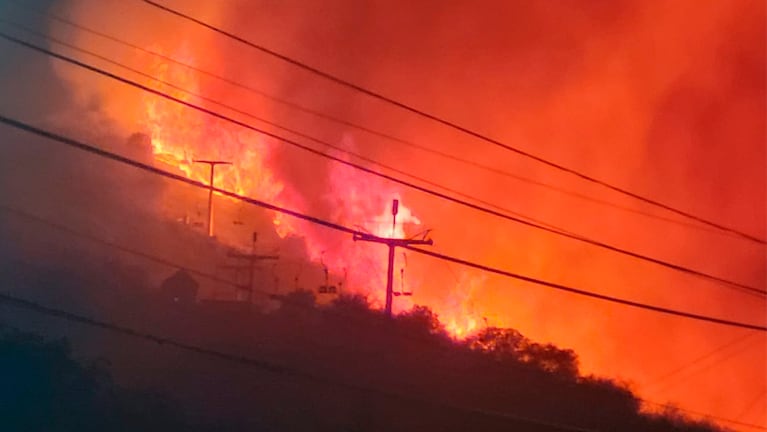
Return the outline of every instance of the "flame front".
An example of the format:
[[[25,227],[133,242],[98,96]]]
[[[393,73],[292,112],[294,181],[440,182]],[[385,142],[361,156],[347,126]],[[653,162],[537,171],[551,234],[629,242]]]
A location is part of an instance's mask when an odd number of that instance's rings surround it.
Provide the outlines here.
[[[150,136],[155,162],[176,169],[187,177],[205,183],[210,182],[208,165],[193,163],[196,159],[231,161],[233,165],[216,167],[214,186],[243,195],[307,213],[306,201],[299,190],[290,187],[270,166],[270,157],[277,143],[254,132],[246,131],[222,120],[213,118],[160,96],[145,94],[143,98],[142,122]],[[329,191],[321,200],[331,208],[329,219],[350,227],[355,226],[378,236],[402,238],[419,233],[420,220],[402,200],[401,191],[381,179],[363,174],[348,166],[333,165],[329,168],[327,180]],[[274,233],[281,238],[296,237],[304,240],[308,258],[327,267],[332,274],[343,275],[345,287],[355,293],[364,295],[375,305],[383,305],[386,267],[383,247],[350,243],[351,239],[339,242],[308,222],[275,212],[272,218]],[[155,78],[172,86],[154,83],[155,88],[185,102],[202,105],[200,83],[194,70],[175,63],[163,62],[156,57],[151,60],[149,69]],[[452,298],[442,307],[430,305],[441,317],[449,332],[456,337],[462,337],[477,329],[482,320],[469,306],[472,290],[464,292],[459,298]],[[405,269],[407,257],[400,253],[396,257],[395,289],[410,292],[426,282],[419,269]],[[183,63],[194,66],[195,58],[186,48],[180,48],[171,56]],[[404,297],[397,300],[396,309],[401,310],[412,306],[412,298]],[[391,203],[394,198],[401,201],[395,224],[392,218]],[[464,284],[469,280],[462,272],[456,284]]]
[[[174,101],[151,94],[144,94],[144,116],[142,121],[151,138],[152,151],[157,162],[178,169],[191,179],[209,183],[209,166],[195,163],[196,159],[232,161],[232,166],[219,167],[215,172],[214,186],[240,194],[270,201],[276,200],[285,186],[273,176],[267,165],[270,149],[263,138],[256,134],[231,128],[222,121],[192,110]],[[156,57],[152,62],[150,70],[157,80],[166,83],[174,83],[172,87],[164,84],[156,84],[157,89],[182,101],[199,104],[196,95],[200,94],[199,83],[193,70],[179,65],[166,63]],[[194,57],[183,49],[174,56],[190,66],[194,64]]]
[[[311,5],[274,2],[182,2],[189,13],[366,86],[568,166],[764,237],[764,110],[764,2],[686,2],[591,2],[586,5],[500,9],[450,2],[436,22],[409,18],[434,15],[432,10],[417,1],[363,15],[354,7],[322,8],[323,20]],[[764,322],[764,305],[711,284],[436,201],[338,166],[312,162],[311,175],[298,181],[284,166],[282,145],[168,102],[54,63],[55,69],[87,104],[95,95],[123,134],[135,132],[137,120],[151,137],[156,162],[207,184],[207,167],[191,163],[195,158],[233,160],[236,165],[217,169],[215,185],[387,237],[391,232],[390,200],[403,199],[395,235],[414,235],[426,227],[435,229],[435,250],[513,271],[624,298],[752,322]],[[395,278],[405,266],[405,278],[394,285],[415,290],[412,300],[432,308],[457,337],[486,324],[512,327],[534,339],[577,350],[584,372],[630,379],[641,386],[701,353],[726,343],[728,331],[575,297],[425,259],[397,254]],[[764,251],[726,237],[613,209],[401,147],[365,133],[345,130],[181,67],[158,62],[96,36],[75,32],[77,43],[197,93],[218,97],[248,111],[309,130],[337,145],[341,133],[358,134],[369,156],[420,174],[430,180],[528,214],[577,233],[758,286],[765,286]],[[137,2],[69,1],[67,15],[139,45],[163,47],[172,57],[329,114],[498,169],[536,179],[638,211],[656,211],[466,138],[287,66],[196,26],[186,26]],[[259,230],[270,231],[286,245],[299,244],[314,261],[325,263],[336,281],[348,273],[346,286],[381,301],[386,248],[363,244],[287,216],[260,211]],[[649,399],[679,400],[691,409],[734,417],[765,378],[762,356],[739,356],[728,367],[739,372],[724,387],[717,368],[691,381],[693,385],[671,391],[638,388]],[[202,191],[191,202],[163,202],[170,217],[205,205]],[[204,101],[166,86],[157,87],[180,98],[208,107]],[[56,35],[72,36],[72,28],[52,25]],[[221,209],[232,212],[236,202],[220,199]],[[401,296],[394,307],[410,306]],[[460,23],[460,33],[444,22]],[[406,207],[418,218],[407,219]],[[380,22],[398,25],[381,29]]]

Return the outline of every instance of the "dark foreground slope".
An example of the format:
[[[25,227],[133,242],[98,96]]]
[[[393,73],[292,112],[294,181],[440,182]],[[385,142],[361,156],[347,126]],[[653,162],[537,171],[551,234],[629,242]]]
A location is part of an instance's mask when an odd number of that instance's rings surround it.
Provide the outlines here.
[[[0,344],[3,430],[190,430],[207,426],[216,430],[439,431],[493,430],[538,431],[572,430],[629,431],[712,431],[712,426],[691,422],[677,415],[649,416],[639,412],[639,402],[629,390],[608,380],[579,376],[575,352],[532,342],[514,330],[489,328],[463,343],[450,340],[442,330],[437,317],[421,307],[391,320],[372,310],[360,298],[341,297],[328,306],[316,306],[311,292],[295,292],[271,300],[275,308],[268,312],[226,304],[181,306],[163,301],[151,287],[141,285],[142,278],[127,278],[117,265],[109,271],[42,268],[38,265],[5,262],[1,273],[3,290],[34,296],[38,301],[182,343],[186,348],[73,323],[0,304],[4,324],[36,332],[50,339],[66,337],[74,348],[70,351],[60,344],[4,330]],[[92,361],[72,359],[73,351],[77,358],[101,359],[95,368]]]

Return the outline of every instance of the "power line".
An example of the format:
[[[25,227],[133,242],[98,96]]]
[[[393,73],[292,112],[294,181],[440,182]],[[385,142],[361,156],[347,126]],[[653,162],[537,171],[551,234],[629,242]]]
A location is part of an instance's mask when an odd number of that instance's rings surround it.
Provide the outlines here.
[[[656,386],[669,379],[711,357],[755,335],[755,333],[747,333],[736,338],[694,359],[655,379],[648,383],[644,384],[644,388]]]
[[[674,224],[713,233],[732,235],[732,234],[704,226],[662,216],[590,196],[479,163],[377,131],[355,123],[317,111],[253,88],[217,74],[211,73],[202,69],[154,51],[145,49],[117,38],[81,25],[53,14],[40,12],[41,14],[73,27],[154,56],[224,82],[306,113],[414,148],[502,176],[541,187],[590,202]],[[215,105],[225,108],[309,140],[313,141],[372,164],[379,166],[429,185],[514,215],[527,218],[532,221],[551,227],[545,223],[493,204],[489,202],[384,164],[362,155],[331,144],[290,128],[284,127],[279,124],[183,88],[93,52],[36,31],[14,22],[0,19],[0,21],[16,27],[52,42],[86,54],[153,80]]]
[[[182,269],[191,274],[219,283],[227,285],[239,290],[244,290],[242,285],[232,281],[169,259],[128,247],[100,237],[74,229],[70,227],[6,205],[0,204],[0,210],[65,233],[71,236],[92,242],[128,254],[142,258],[149,261],[173,268]],[[318,308],[303,301],[295,300],[285,296],[254,287],[250,287],[249,291],[259,294],[266,298],[279,301],[281,304],[299,308],[312,312],[318,311],[327,317],[338,318],[352,321],[361,324],[370,324],[371,320],[364,320],[357,314],[349,313],[337,308]],[[420,348],[433,347],[434,339],[421,336],[396,327],[387,330],[389,335],[419,343]],[[357,349],[357,352],[373,356],[380,356],[382,351],[364,352]],[[385,321],[372,321],[378,325],[384,325]],[[280,261],[286,261],[283,257]],[[336,244],[340,245],[341,241]]]
[[[671,387],[672,383],[668,379],[685,371],[711,357],[755,335],[755,333],[749,333],[735,339],[684,365],[665,375],[645,387],[654,387],[659,384],[663,384],[654,391],[658,392]],[[703,373],[737,355],[742,353],[748,349],[751,345],[745,345],[727,354],[702,368],[685,375],[683,379],[688,379],[693,376]],[[757,425],[727,418],[720,417],[686,409],[680,409],[686,412],[737,425],[767,430],[767,427]],[[667,407],[675,409],[679,409],[671,405],[643,400],[645,402],[663,407]],[[739,419],[744,415],[740,414],[735,417]]]
[[[734,327],[767,332],[767,326],[739,322],[681,311],[623,299],[592,292],[515,273],[446,255],[433,252],[409,246],[402,247],[415,252],[483,271],[583,296],[669,315]],[[196,187],[208,190],[210,186],[174,173],[168,172],[147,164],[113,153],[55,133],[38,128],[23,122],[0,115],[0,122],[15,128],[40,136],[95,155],[121,163]],[[349,234],[365,234],[346,226],[272,204],[267,202],[244,196],[219,188],[212,188],[216,193],[277,212],[285,214],[335,230]]]
[[[39,303],[19,298],[6,293],[0,293],[0,301],[15,307],[29,310],[42,314],[116,333],[121,335],[144,340],[221,360],[261,369],[274,374],[289,376],[354,391],[378,395],[393,399],[441,407],[456,411],[546,427],[554,430],[587,432],[595,430],[581,428],[576,426],[551,422],[519,416],[507,413],[457,405],[441,401],[427,400],[399,393],[328,378],[293,368],[243,355],[234,354],[208,348],[198,345],[179,341],[173,338],[158,335],[148,332],[140,331],[127,326],[87,317],[60,309],[46,306]]]
[[[8,212],[34,221],[75,236],[113,248],[120,251],[138,256],[148,260],[172,267],[181,268],[190,273],[218,282],[227,284],[240,289],[240,285],[228,280],[220,278],[214,275],[153,255],[120,245],[111,241],[89,234],[84,233],[58,223],[47,220],[35,215],[0,204],[0,210]],[[708,414],[677,407],[673,408],[687,412],[730,423],[766,429],[767,428],[726,418],[714,416]],[[301,302],[293,302],[283,298],[282,302],[308,309],[314,309],[313,307]],[[669,405],[642,399],[638,399],[644,402],[655,405],[661,406],[672,407]],[[409,339],[414,337],[408,333],[394,333],[398,336],[408,336]],[[357,318],[356,316],[337,313],[337,314],[347,318]],[[273,295],[261,290],[255,290],[271,297]],[[458,280],[448,263],[444,263],[447,268],[451,271]],[[754,336],[753,332],[746,336]]]
[[[701,368],[694,370],[687,374],[684,378],[688,379],[693,376],[699,375],[704,373],[743,353],[753,346],[747,344],[747,345],[739,347],[716,360]],[[656,389],[656,391],[664,391],[674,386],[673,381],[668,381]]]
[[[112,241],[107,240],[94,235],[82,232],[61,224],[53,222],[32,214],[1,204],[0,205],[0,211],[11,213],[64,232],[73,236],[88,240],[99,244],[161,264],[169,267],[182,269],[192,274],[217,282],[241,289],[242,285],[207,272],[202,271],[180,263],[118,244]],[[265,296],[270,294],[264,291]]]
[[[0,204],[0,210],[5,211],[67,233],[71,235],[104,245],[126,253],[132,254],[167,266],[183,269],[188,272],[214,281],[230,285],[236,288],[242,288],[239,284],[193,268],[163,258],[120,245],[93,235],[84,233],[63,225],[47,220],[35,215]],[[767,430],[767,427],[752,424],[717,416],[644,399],[638,398],[642,402],[663,407],[667,407],[725,422]],[[281,298],[281,302],[302,308],[316,310],[315,308],[302,302]],[[407,332],[395,332],[395,336],[416,340],[415,336]],[[356,315],[343,314],[334,310],[333,312],[343,318],[358,319]],[[458,283],[458,278],[449,263],[444,262],[444,264]],[[255,289],[253,290],[273,298],[273,295],[262,290]],[[425,339],[416,338],[420,341],[425,341]],[[742,337],[735,341],[741,341]],[[750,333],[747,337],[755,334]],[[377,355],[381,353],[370,353]]]
[[[721,230],[726,231],[760,244],[767,244],[766,240],[723,225],[627,190],[560,164],[512,146],[458,124],[391,98],[309,65],[303,62],[260,45],[196,18],[151,0],[142,0],[144,3],[189,21],[288,63],[340,85],[347,87],[405,110],[504,149],[536,161],[545,165],[576,176],[582,179],[644,202]]]
[[[374,170],[366,167],[325,153],[297,142],[224,115],[214,111],[177,98],[165,93],[112,73],[74,59],[0,32],[0,37],[14,43],[86,69],[115,80],[180,104],[211,116],[259,133],[327,159],[405,186],[410,188],[487,214],[593,245],[638,259],[735,287],[751,294],[762,297],[766,296],[767,292],[763,290],[686,267],[634,252],[554,228],[548,227],[475,204],[403,180]]]
[[[60,45],[73,50],[93,57],[179,91],[214,105],[266,124],[327,147],[339,152],[412,179],[428,185],[496,209],[558,231],[572,233],[564,229],[516,212],[454,189],[446,187],[423,177],[417,176],[395,167],[382,163],[358,153],[354,152],[294,129],[286,127],[267,119],[189,90],[182,87],[116,61],[89,50],[84,49],[56,38],[48,36],[22,25],[0,18],[0,22],[8,24],[45,39],[49,42]]]
[[[749,402],[743,410],[737,417],[742,418],[751,412],[751,411],[767,394],[767,389],[763,389],[752,401]]]
[[[51,221],[41,217],[0,203],[0,210],[35,222],[65,233],[69,235],[111,248],[121,252],[136,256],[146,260],[173,268],[182,269],[189,273],[212,281],[230,286],[239,290],[243,289],[242,285],[232,281],[164,257],[155,255],[122,245],[110,240],[77,230],[65,225]],[[361,322],[357,315],[345,313],[337,309],[318,309],[302,301],[295,301],[282,295],[277,294],[251,286],[251,291],[273,300],[278,300],[282,303],[312,311],[319,310],[323,313],[328,313],[346,319]],[[420,347],[425,347],[426,343],[434,341],[405,331],[394,329],[391,334],[420,343]],[[380,351],[375,353],[380,356]],[[283,257],[280,261],[286,261]],[[341,241],[336,244],[340,245]]]
[[[90,34],[95,35],[130,48],[156,57],[241,89],[316,117],[361,131],[393,142],[495,174],[544,188],[587,201],[654,219],[712,233],[724,234],[740,238],[742,237],[707,226],[687,222],[659,215],[619,204],[509,172],[501,169],[486,165],[382,132],[296,103],[241,83],[221,75],[210,72],[156,51],[150,50],[59,16],[48,11],[41,10],[16,2],[18,6]],[[83,52],[111,63],[118,63],[94,53],[77,47],[13,22],[0,19],[9,24],[72,49]],[[250,115],[250,117],[290,132],[290,130],[276,125],[264,119]],[[128,67],[131,71],[157,79],[150,75]],[[188,93],[205,100],[204,96]],[[237,108],[229,107],[232,111],[239,112]],[[443,186],[438,186],[446,190],[451,191]],[[124,64],[120,67],[128,68]],[[357,156],[364,160],[363,156]]]
[[[758,325],[739,323],[727,320],[680,311],[619,298],[583,290],[503,270],[431,251],[408,246],[402,247],[414,252],[482,271],[512,278],[536,284],[563,291],[620,304],[651,310],[656,312],[716,323],[726,325],[732,325],[753,330],[767,331],[767,327]]]
[[[637,399],[642,402],[668,409],[681,411],[697,415],[716,421],[720,421],[742,426],[764,430],[767,430],[767,426],[759,425],[740,421],[718,416],[716,416],[697,411],[680,408],[672,404],[655,402],[644,399]]]

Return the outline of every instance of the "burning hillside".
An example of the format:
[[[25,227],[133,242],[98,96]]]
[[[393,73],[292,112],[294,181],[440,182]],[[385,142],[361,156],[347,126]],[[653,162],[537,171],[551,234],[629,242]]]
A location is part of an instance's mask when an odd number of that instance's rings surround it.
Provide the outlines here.
[[[355,82],[553,161],[763,238],[765,234],[765,10],[760,1],[656,4],[635,0],[547,6],[534,2],[499,2],[482,10],[471,4],[429,5],[404,2],[397,7],[348,1],[271,4],[267,2],[190,2],[167,0],[164,4]],[[48,33],[145,74],[137,74],[95,57],[87,61],[189,102],[279,134],[336,157],[368,165],[338,149],[347,150],[471,197],[589,238],[763,289],[767,284],[764,248],[598,187],[369,98],[141,2],[61,0],[46,11],[95,29],[95,33],[49,17],[44,22]],[[117,136],[146,135],[155,165],[207,184],[210,167],[195,160],[221,160],[233,165],[216,167],[214,183],[218,187],[382,236],[409,237],[431,230],[435,250],[519,273],[608,295],[707,315],[763,323],[764,302],[726,286],[457,206],[287,146],[283,142],[53,60],[49,61],[75,102],[54,118],[68,127],[102,128]],[[738,373],[724,384],[716,366],[689,375],[690,384],[658,388],[650,384],[741,336],[731,330],[589,300],[398,251],[394,271],[396,290],[414,293],[394,300],[397,312],[422,304],[434,310],[455,338],[488,326],[514,327],[534,339],[577,350],[584,371],[626,379],[648,398],[679,402],[685,407],[726,417],[737,416],[760,391],[765,377],[763,338],[715,364]],[[225,245],[247,250],[254,231],[259,233],[259,247],[283,249],[276,271],[284,287],[313,289],[324,283],[323,266],[331,282],[368,297],[376,308],[383,303],[387,250],[287,216],[269,212],[216,196],[216,239]],[[178,221],[204,233],[207,203],[203,192],[164,187],[161,198],[150,203],[163,221]],[[335,150],[274,127],[277,123],[334,145]],[[391,200],[400,200],[400,212],[392,230]],[[51,42],[52,48],[87,57]],[[98,122],[80,113],[98,113]]]

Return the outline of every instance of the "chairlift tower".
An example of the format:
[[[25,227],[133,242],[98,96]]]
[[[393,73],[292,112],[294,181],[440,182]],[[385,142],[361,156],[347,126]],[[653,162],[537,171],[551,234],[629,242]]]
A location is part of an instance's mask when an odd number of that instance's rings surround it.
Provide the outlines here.
[[[209,165],[210,169],[209,193],[208,200],[208,233],[209,237],[214,237],[213,222],[213,200],[214,178],[214,173],[216,165],[232,165],[232,162],[225,161],[211,160],[193,160],[193,163],[200,163]]]
[[[252,242],[251,253],[247,254],[230,251],[227,255],[228,257],[236,259],[247,260],[247,264],[241,265],[227,265],[221,267],[240,272],[239,271],[244,270],[248,272],[248,281],[246,286],[240,287],[247,292],[247,302],[252,304],[253,292],[253,285],[255,277],[255,267],[257,262],[268,260],[279,260],[279,255],[268,255],[256,254],[257,232],[252,232]]]
[[[396,217],[398,213],[399,202],[396,198],[392,203],[392,214],[393,218],[392,227],[392,237],[387,238],[365,233],[353,233],[353,241],[366,241],[388,245],[388,261],[387,276],[386,295],[385,312],[388,317],[392,317],[392,305],[394,293],[393,290],[393,279],[395,251],[396,247],[403,247],[417,245],[433,245],[433,240],[424,238],[422,239],[402,239],[394,238],[396,222]]]

